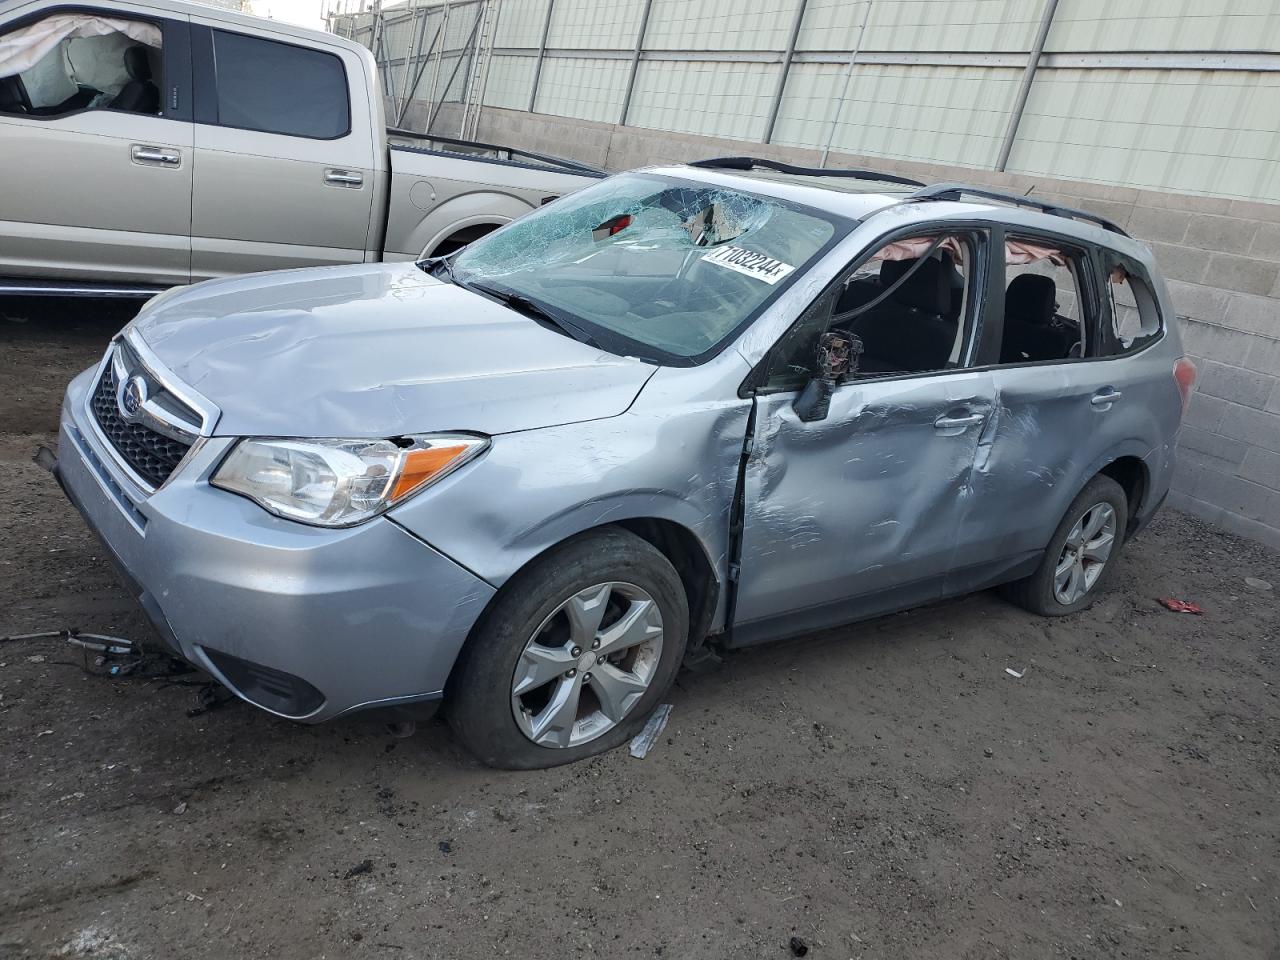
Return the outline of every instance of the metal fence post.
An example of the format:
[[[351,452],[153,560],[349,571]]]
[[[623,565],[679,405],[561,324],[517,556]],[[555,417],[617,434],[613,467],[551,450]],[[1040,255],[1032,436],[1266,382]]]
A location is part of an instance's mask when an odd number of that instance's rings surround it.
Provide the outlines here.
[[[1015,104],[1011,112],[1008,126],[995,167],[996,171],[1002,172],[1006,170],[1007,165],[1022,117],[1044,48],[1059,0],[1046,0],[1039,29],[1028,58]]]
[[[863,17],[854,47],[851,53],[844,75],[841,93],[833,112],[825,145],[821,155],[819,167],[825,167],[831,149],[839,119],[843,109],[849,90],[853,73],[862,44],[873,0],[866,0]]]
[[[762,142],[766,144],[771,143],[783,96],[799,35],[801,31],[808,0],[798,0],[787,47],[784,54],[771,108]]]
[[[547,9],[542,31],[536,64],[530,93],[528,111],[533,113],[535,106],[537,93],[546,52],[548,38],[555,4],[555,0],[547,0]]]
[[[652,6],[652,0],[645,0],[635,42],[627,85],[620,113],[619,125],[626,125],[633,93],[645,36]]]

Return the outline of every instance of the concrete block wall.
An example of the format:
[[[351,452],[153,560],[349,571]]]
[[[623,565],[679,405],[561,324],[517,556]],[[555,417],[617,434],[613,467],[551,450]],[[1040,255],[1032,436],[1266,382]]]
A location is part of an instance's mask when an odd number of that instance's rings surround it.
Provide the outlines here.
[[[960,180],[1041,196],[1104,215],[1153,247],[1170,287],[1185,348],[1199,368],[1199,381],[1179,442],[1180,464],[1170,504],[1236,532],[1280,549],[1280,205],[1043,178],[958,167],[833,153],[829,165],[869,167],[898,172],[929,182]],[[478,139],[574,158],[612,170],[712,156],[749,154],[816,166],[819,158],[815,150],[750,143],[486,107],[481,114]]]

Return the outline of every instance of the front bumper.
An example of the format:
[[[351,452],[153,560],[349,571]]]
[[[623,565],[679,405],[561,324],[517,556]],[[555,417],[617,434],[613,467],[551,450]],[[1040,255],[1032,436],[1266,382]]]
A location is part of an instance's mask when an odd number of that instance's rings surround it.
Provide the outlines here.
[[[174,652],[210,673],[244,699],[281,716],[314,723],[354,710],[439,699],[461,645],[494,592],[492,587],[383,516],[352,528],[333,530],[311,527],[274,517],[245,498],[211,487],[206,479],[234,440],[215,436],[199,442],[181,468],[158,490],[148,495],[118,467],[90,421],[84,402],[95,372],[87,371],[69,385],[64,401],[59,440],[58,476],[65,492],[106,547],[145,612]]]

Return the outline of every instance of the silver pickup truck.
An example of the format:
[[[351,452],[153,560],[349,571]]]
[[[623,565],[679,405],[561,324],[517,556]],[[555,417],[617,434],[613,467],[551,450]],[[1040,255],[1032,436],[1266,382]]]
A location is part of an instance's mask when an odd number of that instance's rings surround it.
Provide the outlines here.
[[[0,169],[22,177],[0,189],[0,293],[130,293],[234,274],[311,265],[406,260],[448,252],[550,200],[591,183],[604,174],[582,164],[501,147],[386,130],[377,67],[368,50],[346,39],[179,0],[97,0],[69,6],[56,0],[0,0]]]

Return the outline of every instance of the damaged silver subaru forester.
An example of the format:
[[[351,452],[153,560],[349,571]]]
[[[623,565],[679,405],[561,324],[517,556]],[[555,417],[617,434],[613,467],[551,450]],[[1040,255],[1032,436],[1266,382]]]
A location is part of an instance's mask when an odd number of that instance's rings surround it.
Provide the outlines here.
[[[69,496],[104,542],[167,645],[248,701],[277,715],[313,723],[360,709],[442,701],[458,737],[487,764],[530,769],[574,760],[616,746],[643,724],[688,656],[807,632],[997,585],[1022,606],[1046,616],[1080,611],[1098,594],[1124,541],[1152,517],[1169,488],[1177,429],[1196,372],[1181,352],[1168,296],[1148,250],[1094,215],[953,183],[928,187],[875,171],[813,171],[739,157],[619,174],[547,206],[441,260],[282,272],[215,281],[157,296],[65,394],[57,472]]]

